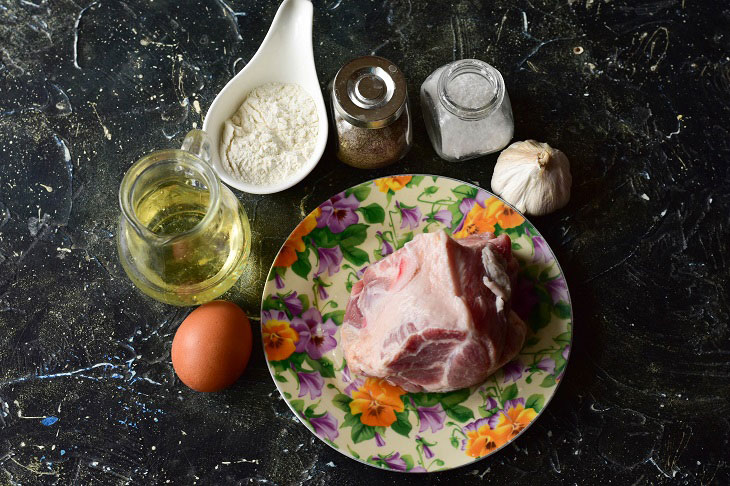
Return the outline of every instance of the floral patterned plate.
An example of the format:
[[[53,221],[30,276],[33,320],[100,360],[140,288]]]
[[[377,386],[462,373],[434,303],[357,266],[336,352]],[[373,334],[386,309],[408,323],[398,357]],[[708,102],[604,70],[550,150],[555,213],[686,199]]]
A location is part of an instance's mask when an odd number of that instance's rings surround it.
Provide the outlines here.
[[[269,274],[262,301],[262,335],[269,369],[281,394],[301,421],[318,437],[343,454],[370,465],[402,472],[429,472],[463,466],[491,454],[515,439],[533,422],[551,399],[566,369],[572,336],[572,311],[566,282],[552,251],[530,222],[502,200],[475,186],[444,177],[424,175],[405,175],[374,180],[351,188],[327,200],[304,219],[284,243]],[[513,251],[520,263],[520,279],[513,298],[513,308],[532,328],[519,355],[480,385],[447,393],[408,393],[382,380],[357,376],[349,371],[339,344],[339,331],[351,287],[368,265],[397,250],[419,233],[444,230],[459,238],[475,232],[507,233],[511,237]]]

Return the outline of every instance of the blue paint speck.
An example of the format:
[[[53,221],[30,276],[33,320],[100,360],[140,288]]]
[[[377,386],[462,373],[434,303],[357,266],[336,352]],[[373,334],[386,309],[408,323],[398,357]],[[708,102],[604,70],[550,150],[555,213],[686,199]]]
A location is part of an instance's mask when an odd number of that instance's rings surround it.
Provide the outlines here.
[[[45,418],[40,422],[45,426],[50,426],[54,424],[59,420],[57,417],[53,416],[49,416]]]

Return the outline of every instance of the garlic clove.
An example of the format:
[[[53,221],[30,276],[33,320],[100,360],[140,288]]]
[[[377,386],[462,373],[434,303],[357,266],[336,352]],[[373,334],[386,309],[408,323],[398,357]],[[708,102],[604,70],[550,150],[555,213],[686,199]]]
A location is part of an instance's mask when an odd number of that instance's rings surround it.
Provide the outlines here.
[[[565,206],[570,198],[571,177],[569,160],[563,152],[533,139],[514,143],[502,151],[495,166],[491,183],[492,191],[524,213],[538,216],[550,213]]]

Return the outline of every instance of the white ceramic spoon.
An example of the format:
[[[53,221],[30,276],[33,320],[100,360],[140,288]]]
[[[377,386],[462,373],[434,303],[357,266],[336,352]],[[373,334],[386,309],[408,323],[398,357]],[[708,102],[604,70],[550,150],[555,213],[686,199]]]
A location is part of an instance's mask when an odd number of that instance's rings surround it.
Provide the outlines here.
[[[256,194],[269,194],[284,190],[296,184],[309,174],[319,161],[325,148],[328,132],[328,126],[326,109],[315,68],[312,43],[313,4],[308,0],[284,0],[277,12],[267,34],[258,50],[250,61],[236,76],[231,79],[215,98],[205,117],[203,129],[208,135],[211,143],[211,165],[220,178],[228,185],[245,192]],[[272,82],[299,84],[311,96],[315,103],[319,120],[319,128],[316,143],[311,156],[300,170],[290,178],[268,186],[253,185],[236,179],[223,168],[219,152],[224,123],[236,112],[250,91],[257,86]]]

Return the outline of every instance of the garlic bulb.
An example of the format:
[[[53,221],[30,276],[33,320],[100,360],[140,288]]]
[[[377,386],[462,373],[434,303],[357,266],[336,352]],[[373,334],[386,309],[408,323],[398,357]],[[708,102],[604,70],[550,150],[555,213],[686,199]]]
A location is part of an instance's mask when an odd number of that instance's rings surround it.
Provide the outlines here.
[[[492,191],[514,206],[520,211],[530,215],[545,215],[566,205],[570,197],[570,189],[572,180],[569,161],[562,151],[552,148],[546,143],[541,143],[534,140],[513,143],[500,154],[495,167],[491,182]]]

